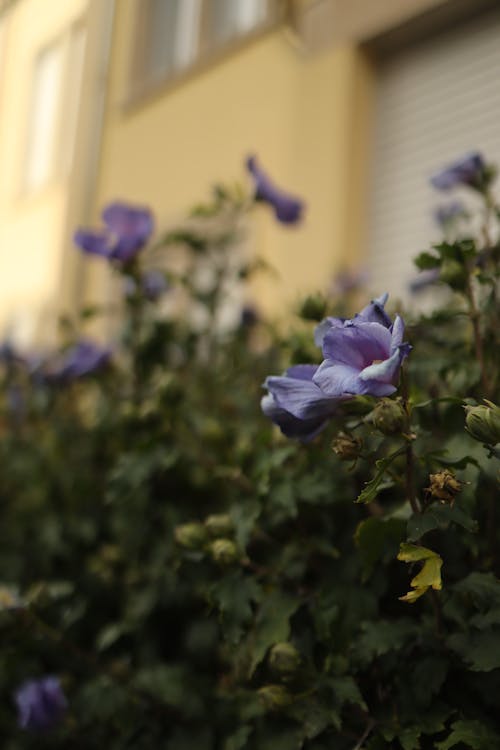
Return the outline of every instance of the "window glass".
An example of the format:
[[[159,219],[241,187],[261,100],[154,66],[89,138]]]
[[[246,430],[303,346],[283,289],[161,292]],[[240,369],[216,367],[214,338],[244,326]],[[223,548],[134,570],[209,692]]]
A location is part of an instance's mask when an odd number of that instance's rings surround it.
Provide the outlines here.
[[[147,77],[153,80],[162,78],[167,74],[183,68],[193,61],[197,51],[201,0],[150,0],[144,49],[144,66]]]
[[[28,140],[26,158],[25,178],[24,182],[27,189],[32,190],[39,188],[52,176],[55,162],[55,150],[56,146],[58,113],[62,83],[64,49],[60,42],[45,49],[38,57],[35,64]]]
[[[233,37],[246,33],[265,21],[268,10],[268,0],[208,0],[209,4],[210,28],[210,37],[213,42],[218,43],[227,41]]]

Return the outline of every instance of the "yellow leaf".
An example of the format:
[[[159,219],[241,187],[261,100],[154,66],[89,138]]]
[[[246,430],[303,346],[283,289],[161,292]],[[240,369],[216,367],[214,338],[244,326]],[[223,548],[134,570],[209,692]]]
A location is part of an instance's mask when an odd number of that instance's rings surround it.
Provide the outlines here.
[[[442,587],[441,574],[441,569],[443,562],[441,558],[438,556],[435,558],[427,559],[425,562],[423,567],[419,574],[415,576],[411,582],[411,586],[415,588],[433,586],[431,587],[439,591]]]

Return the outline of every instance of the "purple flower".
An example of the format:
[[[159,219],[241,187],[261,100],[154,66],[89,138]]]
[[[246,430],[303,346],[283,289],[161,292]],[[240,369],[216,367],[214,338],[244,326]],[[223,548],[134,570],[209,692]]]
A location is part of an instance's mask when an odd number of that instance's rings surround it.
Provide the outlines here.
[[[329,398],[338,398],[357,395],[387,396],[395,392],[401,366],[411,348],[409,344],[403,343],[404,323],[398,315],[393,324],[388,328],[384,323],[368,321],[359,316],[351,321],[346,321],[343,326],[332,326],[324,335],[322,348],[325,359],[312,379]]]
[[[63,355],[57,364],[47,374],[48,380],[59,382],[77,379],[104,369],[109,363],[111,356],[111,350],[87,339],[82,339],[67,351]]]
[[[165,277],[165,274],[158,270],[149,270],[142,275],[141,284],[143,292],[146,298],[151,301],[156,301],[168,290],[168,283]]]
[[[326,425],[329,419],[335,411],[340,399],[327,397],[317,385],[313,382],[313,378],[318,369],[317,365],[302,364],[290,367],[283,376],[272,376],[267,378],[264,385],[270,393],[261,399],[261,407],[265,415],[280,427],[283,434],[290,438],[297,438],[305,442],[314,438]]]
[[[306,441],[316,436],[326,425],[340,403],[357,395],[387,396],[395,392],[401,365],[411,348],[409,344],[403,343],[404,323],[398,315],[393,323],[384,308],[388,294],[374,300],[352,319],[328,318],[316,327],[315,338],[317,345],[322,346],[325,359],[319,367],[315,365],[297,365],[291,368],[281,377],[268,377],[264,384],[270,393],[262,399],[261,406],[264,413],[276,424],[287,437],[294,437]]]
[[[461,201],[453,201],[452,202],[438,206],[434,212],[434,218],[438,226],[442,228],[447,229],[451,223],[455,221],[456,219],[466,217],[467,213],[465,207]]]
[[[486,178],[486,166],[481,154],[477,152],[471,152],[442,170],[433,175],[430,179],[432,186],[439,190],[446,191],[461,186],[468,186],[480,190],[484,186]]]
[[[59,678],[48,676],[35,680],[29,680],[22,684],[15,694],[15,700],[18,711],[18,724],[22,729],[35,730],[46,730],[55,726],[62,718],[67,709],[67,701],[61,688]]]
[[[266,174],[257,164],[257,160],[255,156],[250,156],[247,160],[247,168],[254,178],[255,186],[255,200],[265,202],[273,207],[276,217],[281,223],[288,224],[294,224],[300,221],[305,205],[303,201],[281,190],[274,185]]]
[[[102,230],[89,230],[79,229],[75,232],[74,239],[75,244],[85,252],[91,254],[99,255],[121,263],[127,263],[134,259],[136,255],[146,244],[154,229],[154,220],[151,212],[148,208],[136,207],[120,202],[116,202],[107,206],[102,213],[102,219],[105,226]]]

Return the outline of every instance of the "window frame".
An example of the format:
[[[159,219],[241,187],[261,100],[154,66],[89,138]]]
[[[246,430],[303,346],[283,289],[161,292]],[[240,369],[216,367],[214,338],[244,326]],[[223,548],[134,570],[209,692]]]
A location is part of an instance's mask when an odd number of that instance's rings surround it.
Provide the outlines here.
[[[201,72],[219,63],[280,26],[290,17],[291,7],[290,0],[269,0],[265,19],[247,31],[234,35],[226,41],[215,44],[210,42],[209,23],[210,0],[200,0],[201,6],[197,49],[190,64],[176,70],[169,70],[157,78],[148,74],[144,69],[144,52],[147,42],[148,15],[144,11],[144,0],[135,0],[132,37],[130,47],[131,52],[126,94],[123,106],[127,109],[158,93],[175,87],[196,76]]]

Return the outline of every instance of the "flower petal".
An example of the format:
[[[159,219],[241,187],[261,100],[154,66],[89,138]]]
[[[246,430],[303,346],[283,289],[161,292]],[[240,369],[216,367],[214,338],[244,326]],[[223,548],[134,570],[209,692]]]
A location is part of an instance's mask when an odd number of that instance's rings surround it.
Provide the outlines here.
[[[273,396],[275,401],[278,406],[299,419],[325,418],[325,416],[331,414],[335,406],[313,381],[284,376],[271,376],[266,379],[265,386]]]
[[[354,321],[342,328],[333,327],[325,335],[323,343],[323,353],[326,359],[330,359],[355,368],[359,371],[376,360],[384,360],[390,355],[391,335],[386,327],[378,323]]]
[[[277,405],[272,395],[268,394],[261,399],[261,406],[263,413],[275,423],[286,437],[299,439],[303,442],[307,442],[311,440],[320,432],[324,429],[327,424],[328,420],[321,417],[306,420],[298,419]]]
[[[73,238],[74,242],[80,249],[89,254],[93,254],[105,257],[109,257],[111,251],[112,243],[110,238],[107,232],[79,229],[74,234]]]
[[[359,369],[346,364],[327,359],[322,363],[314,377],[314,381],[325,395],[330,398],[342,399],[352,395],[361,395],[364,391],[364,385],[359,379]]]

